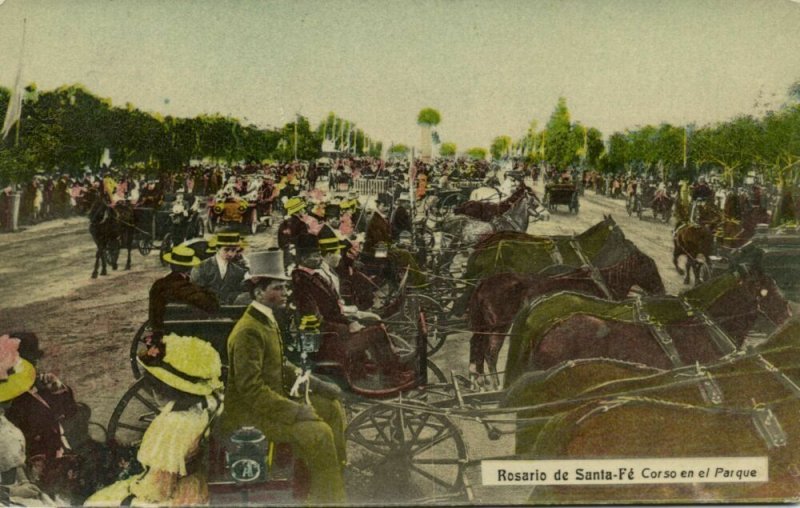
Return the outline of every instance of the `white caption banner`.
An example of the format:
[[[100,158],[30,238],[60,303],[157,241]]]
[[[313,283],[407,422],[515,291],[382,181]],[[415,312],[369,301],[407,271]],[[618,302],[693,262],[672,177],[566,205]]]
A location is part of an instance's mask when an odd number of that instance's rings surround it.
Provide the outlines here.
[[[768,482],[768,457],[705,457],[698,458],[607,459],[567,460],[487,460],[481,462],[483,485],[588,485],[613,484],[694,483]]]

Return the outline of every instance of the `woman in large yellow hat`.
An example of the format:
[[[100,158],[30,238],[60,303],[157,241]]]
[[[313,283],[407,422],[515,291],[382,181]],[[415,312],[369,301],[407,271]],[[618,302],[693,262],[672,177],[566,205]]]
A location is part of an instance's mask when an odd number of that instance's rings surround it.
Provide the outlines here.
[[[204,457],[199,454],[201,441],[206,438],[213,418],[222,411],[221,361],[218,353],[209,343],[197,338],[170,334],[163,338],[163,348],[149,351],[140,357],[139,361],[152,386],[155,399],[161,409],[145,432],[136,457],[146,471],[131,478],[117,482],[95,493],[85,503],[90,506],[110,506],[127,502],[134,506],[144,504],[182,506],[208,503],[207,478],[199,464]]]
[[[0,480],[0,505],[39,506],[53,506],[57,504],[35,484],[28,479],[25,466],[26,458],[25,438],[21,430],[6,418],[5,411],[13,399],[28,391],[35,384],[36,372],[32,364],[19,356],[20,340],[3,334],[0,338]]]

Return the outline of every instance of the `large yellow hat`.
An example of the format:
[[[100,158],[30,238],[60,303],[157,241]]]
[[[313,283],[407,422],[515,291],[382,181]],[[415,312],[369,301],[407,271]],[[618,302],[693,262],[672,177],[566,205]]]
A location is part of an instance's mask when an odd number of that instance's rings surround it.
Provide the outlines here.
[[[18,351],[20,340],[16,338],[12,338],[8,335],[2,335],[0,338],[0,402],[5,402],[13,399],[29,390],[34,384],[36,377],[36,373],[35,369],[31,363],[21,358]]]
[[[209,395],[223,387],[221,379],[221,360],[219,354],[210,343],[195,337],[170,334],[162,339],[163,354],[150,356],[146,353],[138,358],[140,365],[155,378],[169,386],[186,393],[198,395]]]
[[[163,255],[163,259],[167,262],[174,265],[193,267],[199,265],[201,262],[199,258],[195,256],[195,251],[187,246],[181,244],[176,246],[169,252]]]
[[[287,216],[291,216],[305,209],[306,205],[305,201],[299,197],[292,197],[287,200],[284,206]]]

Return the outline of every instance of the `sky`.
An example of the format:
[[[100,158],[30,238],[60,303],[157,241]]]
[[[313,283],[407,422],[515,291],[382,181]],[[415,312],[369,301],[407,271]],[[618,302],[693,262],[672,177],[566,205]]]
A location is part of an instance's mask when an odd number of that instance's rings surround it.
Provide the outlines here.
[[[263,127],[282,126],[300,112],[316,126],[330,111],[353,122],[375,140],[419,146],[420,134],[415,115],[426,106],[441,112],[440,138],[463,150],[475,146],[488,147],[495,135],[522,136],[533,119],[543,127],[561,95],[566,98],[573,120],[600,129],[606,137],[616,131],[662,122],[703,124],[726,120],[740,114],[760,114],[785,102],[787,87],[800,79],[800,0],[395,0],[275,1],[261,0],[0,0],[0,86],[12,88],[22,51],[23,83],[35,82],[41,90],[77,83],[120,106],[130,102],[143,110],[176,116],[218,113]],[[23,18],[26,23],[24,51],[22,46]]]

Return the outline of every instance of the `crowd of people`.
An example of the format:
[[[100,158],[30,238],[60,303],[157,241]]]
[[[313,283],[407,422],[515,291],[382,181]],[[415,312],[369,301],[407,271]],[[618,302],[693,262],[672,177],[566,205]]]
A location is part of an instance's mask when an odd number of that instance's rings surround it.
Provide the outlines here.
[[[185,505],[209,502],[204,446],[214,427],[227,437],[243,427],[255,427],[272,441],[290,443],[311,474],[307,501],[316,505],[345,503],[343,471],[347,464],[344,436],[345,419],[339,385],[310,374],[286,356],[291,321],[322,336],[317,356],[340,365],[347,384],[377,378],[383,386],[402,387],[414,384],[418,366],[399,354],[378,311],[377,288],[410,268],[414,262],[402,254],[414,220],[413,199],[424,199],[432,186],[439,187],[460,179],[476,179],[492,186],[500,168],[485,161],[447,160],[407,162],[365,158],[303,163],[186,167],[183,172],[151,180],[108,169],[81,178],[36,179],[23,189],[24,221],[74,212],[92,190],[111,204],[120,201],[157,206],[165,194],[181,191],[202,196],[246,195],[269,186],[263,197],[277,204],[271,211],[281,216],[273,233],[275,248],[248,253],[248,244],[237,231],[219,230],[201,253],[189,242],[177,245],[163,256],[171,271],[151,284],[145,347],[138,360],[161,408],[135,451],[114,450],[89,438],[90,409],[76,401],[76,393],[54,376],[36,369],[42,353],[34,333],[9,331],[0,336],[0,505],[30,505],[85,504],[102,506],[137,503]],[[164,324],[170,304],[186,304],[213,316],[223,305],[238,305],[244,310],[226,340],[227,374],[223,379],[221,354],[200,337],[175,335]],[[599,174],[516,162],[511,169],[513,174],[598,188]],[[361,178],[385,178],[396,182],[397,192],[382,193],[370,203],[344,185]],[[714,198],[714,189],[702,177],[693,187],[685,183],[675,190],[660,186],[659,190],[695,200]],[[646,183],[645,179],[620,179],[616,186],[630,190]],[[322,192],[316,182],[326,178],[328,192]]]

